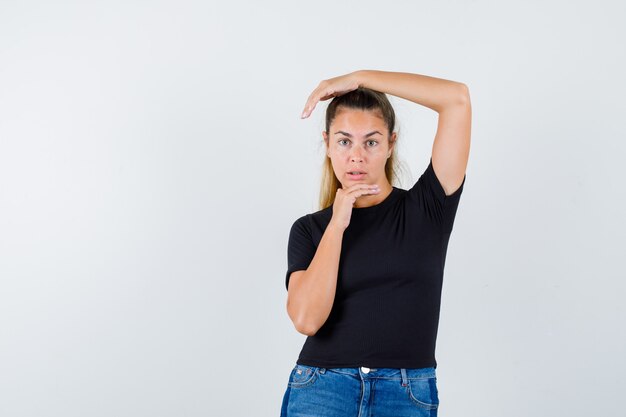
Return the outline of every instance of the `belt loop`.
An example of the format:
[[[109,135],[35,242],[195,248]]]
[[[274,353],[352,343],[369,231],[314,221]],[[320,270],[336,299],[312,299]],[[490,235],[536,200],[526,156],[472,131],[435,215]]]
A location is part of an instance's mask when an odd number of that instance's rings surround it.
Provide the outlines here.
[[[325,368],[321,367],[320,369],[319,367],[319,372],[322,374],[324,374],[326,370]]]
[[[408,380],[407,375],[406,368],[401,368],[400,371],[401,369],[402,382],[402,386],[404,387],[408,385]]]

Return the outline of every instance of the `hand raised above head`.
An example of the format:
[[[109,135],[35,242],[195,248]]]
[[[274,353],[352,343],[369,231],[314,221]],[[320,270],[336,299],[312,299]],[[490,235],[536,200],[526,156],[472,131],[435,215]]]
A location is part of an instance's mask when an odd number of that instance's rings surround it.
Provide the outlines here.
[[[359,87],[359,83],[357,79],[356,72],[351,73],[321,81],[318,86],[310,95],[306,103],[303,111],[300,117],[303,119],[309,116],[319,101],[323,101],[346,93],[354,90]]]

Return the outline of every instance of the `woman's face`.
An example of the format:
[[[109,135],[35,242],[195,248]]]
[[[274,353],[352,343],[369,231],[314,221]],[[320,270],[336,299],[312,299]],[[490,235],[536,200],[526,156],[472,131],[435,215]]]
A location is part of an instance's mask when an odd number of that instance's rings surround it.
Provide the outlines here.
[[[335,174],[344,188],[348,187],[356,183],[377,184],[383,188],[388,188],[389,184],[384,171],[385,164],[393,149],[393,145],[389,146],[387,127],[379,112],[367,110],[339,108],[330,127],[330,132],[323,132],[327,153],[331,160]],[[351,175],[353,171],[363,172],[363,175]],[[392,133],[392,142],[395,142],[396,132]]]

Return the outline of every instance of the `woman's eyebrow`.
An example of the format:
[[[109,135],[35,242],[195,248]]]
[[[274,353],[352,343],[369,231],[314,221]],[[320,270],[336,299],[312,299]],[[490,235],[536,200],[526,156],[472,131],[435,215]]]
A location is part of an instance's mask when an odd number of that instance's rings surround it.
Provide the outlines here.
[[[333,134],[342,134],[349,137],[353,137],[351,134],[343,131],[337,131]],[[377,131],[373,131],[365,135],[365,137],[369,137],[375,134],[381,134],[381,133]]]

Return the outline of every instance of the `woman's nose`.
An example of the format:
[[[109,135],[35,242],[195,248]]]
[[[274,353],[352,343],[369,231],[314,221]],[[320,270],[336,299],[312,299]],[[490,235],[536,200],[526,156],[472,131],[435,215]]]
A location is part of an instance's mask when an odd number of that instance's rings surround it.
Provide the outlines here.
[[[360,151],[357,151],[353,153],[351,159],[353,161],[362,161],[362,157],[360,153]]]

